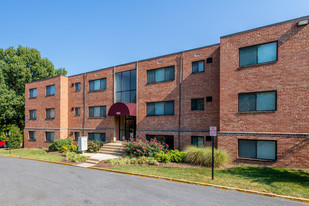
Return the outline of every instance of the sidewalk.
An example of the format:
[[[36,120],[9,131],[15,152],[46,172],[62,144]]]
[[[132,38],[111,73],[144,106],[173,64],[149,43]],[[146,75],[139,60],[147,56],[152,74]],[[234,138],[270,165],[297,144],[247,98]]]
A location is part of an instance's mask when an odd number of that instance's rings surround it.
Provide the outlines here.
[[[85,163],[78,164],[77,166],[82,167],[92,167],[98,163],[103,160],[114,159],[118,158],[119,157],[121,156],[113,155],[98,153],[86,153],[84,154],[83,155],[89,158],[88,159]]]

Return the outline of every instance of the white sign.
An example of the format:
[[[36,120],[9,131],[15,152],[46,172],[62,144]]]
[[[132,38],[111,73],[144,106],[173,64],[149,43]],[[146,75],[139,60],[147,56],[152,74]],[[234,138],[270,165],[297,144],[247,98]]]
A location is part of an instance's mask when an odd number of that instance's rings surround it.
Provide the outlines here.
[[[88,137],[86,136],[81,136],[83,137],[79,137],[78,140],[78,150],[81,151],[86,151],[88,148]]]
[[[210,136],[217,136],[217,127],[211,126],[210,129]]]

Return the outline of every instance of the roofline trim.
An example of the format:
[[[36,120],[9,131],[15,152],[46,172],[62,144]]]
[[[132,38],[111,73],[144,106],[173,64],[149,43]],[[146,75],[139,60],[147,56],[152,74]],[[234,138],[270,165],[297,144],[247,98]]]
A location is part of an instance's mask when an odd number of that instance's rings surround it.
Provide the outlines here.
[[[309,18],[309,15],[305,16],[304,16],[288,20],[282,21],[283,22],[278,22],[276,23],[263,26],[254,28],[252,29],[246,30],[239,32],[234,33],[226,35],[219,37],[221,38],[219,39],[224,38],[240,34],[249,32],[260,29],[273,26],[282,24],[293,21],[298,20],[305,18]]]

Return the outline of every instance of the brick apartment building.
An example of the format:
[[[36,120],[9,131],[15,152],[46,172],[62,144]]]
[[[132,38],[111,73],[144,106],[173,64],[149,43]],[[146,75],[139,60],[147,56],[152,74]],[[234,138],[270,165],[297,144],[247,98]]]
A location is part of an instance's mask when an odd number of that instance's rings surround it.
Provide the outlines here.
[[[209,126],[217,126],[219,130],[216,146],[229,152],[234,161],[245,162],[256,162],[276,166],[299,167],[309,167],[309,29],[308,16],[221,37],[218,44],[157,57],[67,77],[60,76],[27,83],[25,89],[25,108],[26,120],[24,134],[24,147],[47,147],[55,139],[71,137],[75,139],[83,135],[95,139],[107,141],[122,140],[134,137],[142,139],[161,138],[172,148],[183,150],[187,145],[207,146],[211,144],[209,133]]]

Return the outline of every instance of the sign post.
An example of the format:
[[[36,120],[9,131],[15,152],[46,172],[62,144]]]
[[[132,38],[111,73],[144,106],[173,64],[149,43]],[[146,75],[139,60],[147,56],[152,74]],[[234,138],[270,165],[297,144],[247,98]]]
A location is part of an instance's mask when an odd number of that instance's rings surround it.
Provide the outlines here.
[[[217,136],[217,127],[211,126],[210,129],[210,135],[212,138],[212,181],[214,178],[214,137]]]
[[[88,137],[86,136],[80,136],[78,139],[78,151],[82,151],[82,154],[84,154],[84,150],[85,152],[88,148]]]

